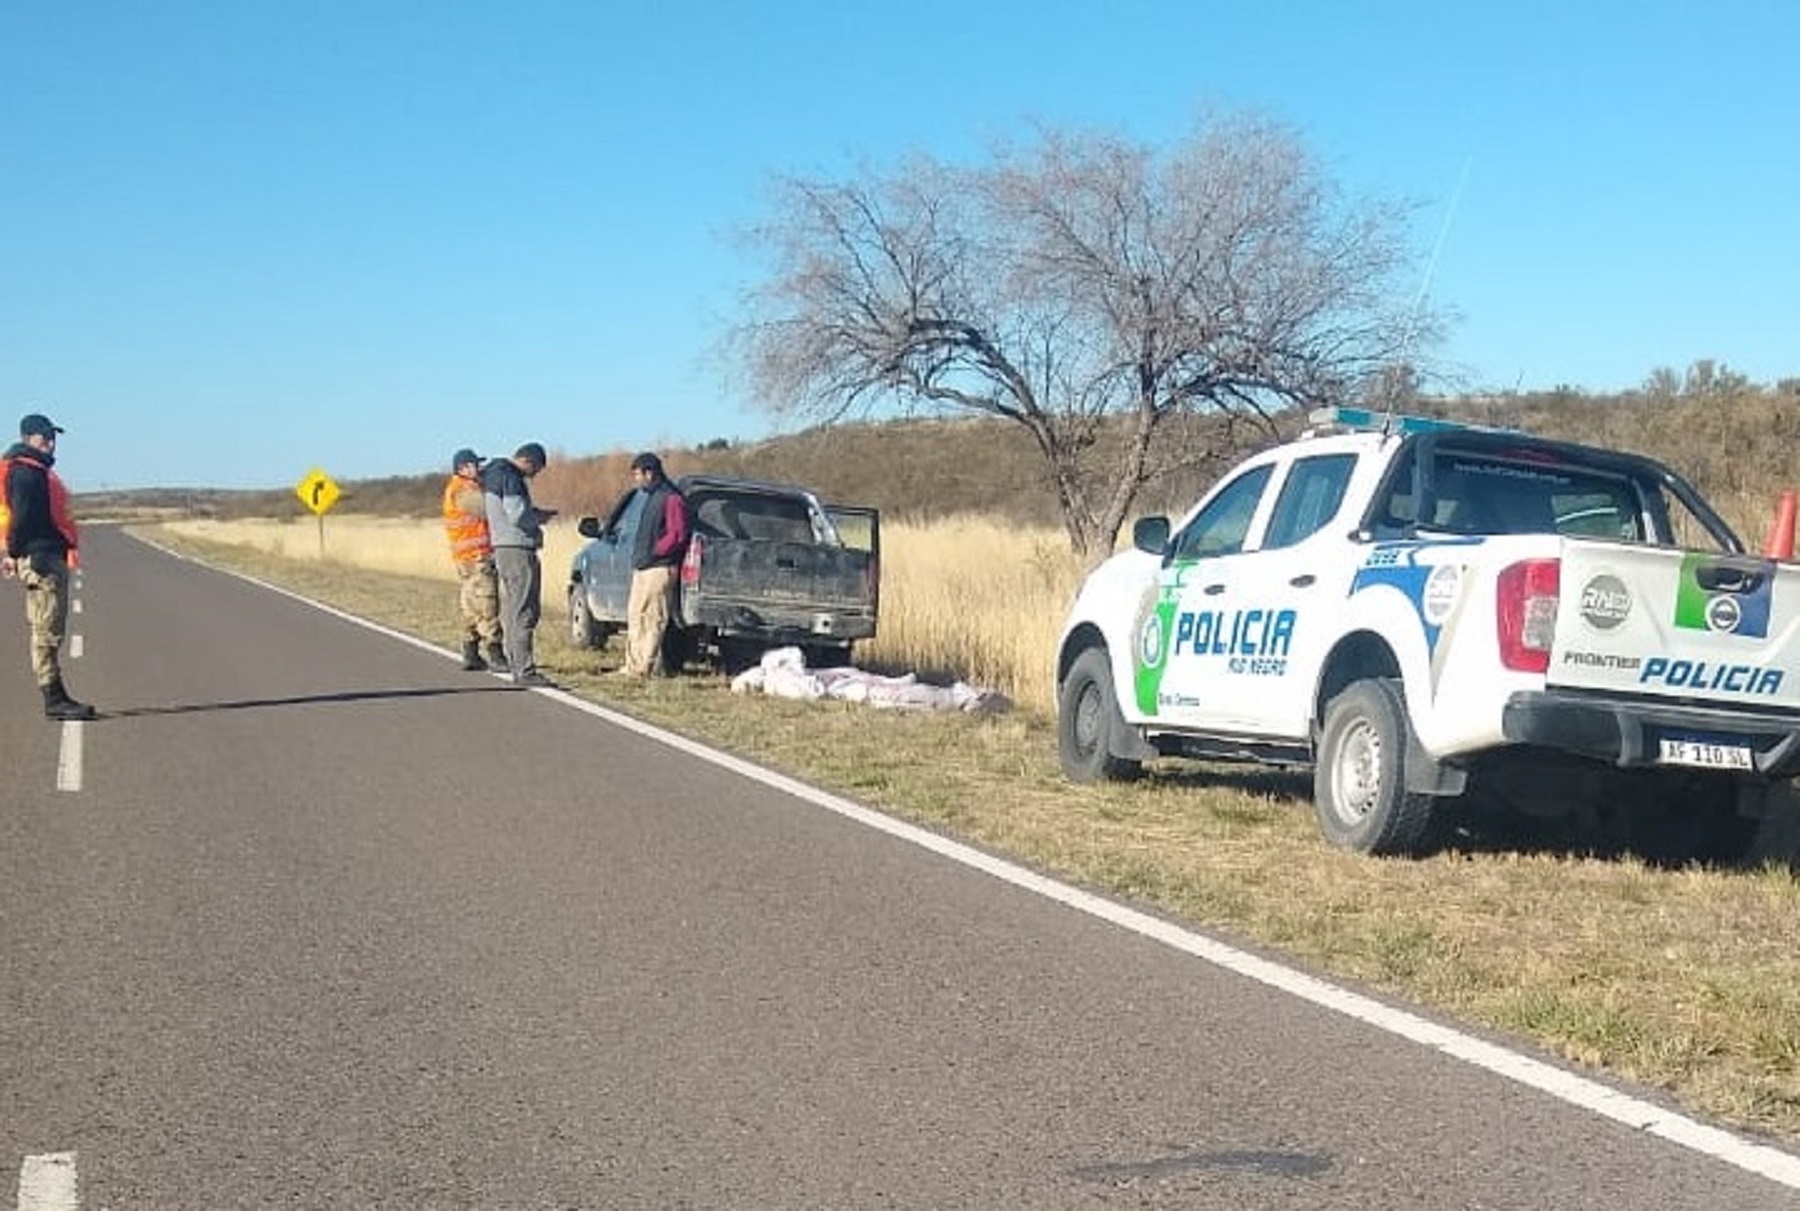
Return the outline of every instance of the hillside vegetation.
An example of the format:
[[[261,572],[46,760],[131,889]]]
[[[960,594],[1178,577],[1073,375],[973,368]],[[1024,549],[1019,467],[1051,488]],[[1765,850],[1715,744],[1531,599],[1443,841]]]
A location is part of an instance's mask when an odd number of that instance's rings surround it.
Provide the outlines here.
[[[1760,544],[1774,501],[1782,489],[1800,485],[1800,378],[1762,387],[1699,362],[1679,384],[1666,370],[1653,375],[1643,391],[1601,397],[1573,391],[1420,399],[1414,411],[1639,452],[1661,459],[1692,480],[1753,547]],[[753,443],[714,442],[661,452],[673,475],[702,471],[800,483],[834,501],[878,506],[889,518],[923,522],[977,514],[1040,528],[1061,524],[1039,455],[1022,426],[992,419],[909,419],[818,427]],[[627,466],[632,450],[597,453],[552,452],[551,464],[533,486],[539,502],[571,516],[604,512],[628,483]],[[225,518],[305,515],[290,487],[258,492],[175,491],[82,497],[85,514],[128,506]],[[446,470],[345,484],[337,512],[388,516],[435,517]],[[1240,444],[1217,462],[1146,486],[1137,512],[1179,511],[1191,503],[1231,460],[1257,442],[1272,441],[1239,426]],[[1275,428],[1284,437],[1304,426],[1304,416],[1276,417]]]

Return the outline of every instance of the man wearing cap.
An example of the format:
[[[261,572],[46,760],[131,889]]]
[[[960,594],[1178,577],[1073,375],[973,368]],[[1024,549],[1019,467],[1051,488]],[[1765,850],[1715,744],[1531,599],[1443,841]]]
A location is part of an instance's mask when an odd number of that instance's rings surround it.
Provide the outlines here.
[[[649,451],[634,456],[630,468],[636,488],[645,495],[633,553],[633,569],[627,609],[627,650],[621,674],[650,678],[667,672],[662,650],[677,585],[677,572],[686,553],[690,529],[686,499],[667,476],[659,456]]]
[[[96,717],[94,707],[71,698],[65,687],[59,661],[69,612],[69,568],[77,561],[78,535],[64,485],[53,469],[57,437],[65,431],[44,415],[32,413],[20,419],[20,440],[0,456],[0,531],[4,537],[4,556],[0,558],[0,574],[17,577],[26,591],[32,671],[43,695],[45,715],[54,720],[87,720]]]
[[[533,651],[535,629],[541,614],[541,573],[539,551],[543,544],[543,524],[557,512],[535,507],[528,484],[548,463],[543,445],[532,441],[519,447],[510,459],[490,459],[480,470],[486,516],[500,590],[501,624],[506,659],[514,684],[533,687],[551,684],[536,667]]]
[[[502,642],[498,581],[486,512],[485,497],[479,475],[481,459],[472,449],[458,449],[452,457],[452,473],[443,489],[442,514],[454,566],[460,583],[459,610],[462,629],[462,668],[469,671],[493,670],[506,673],[508,667]]]

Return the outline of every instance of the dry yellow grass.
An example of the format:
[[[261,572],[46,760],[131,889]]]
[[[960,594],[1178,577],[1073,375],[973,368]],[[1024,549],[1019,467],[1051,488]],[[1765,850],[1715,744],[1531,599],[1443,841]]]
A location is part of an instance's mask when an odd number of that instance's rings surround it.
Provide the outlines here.
[[[165,523],[164,531],[211,543],[247,548],[286,559],[370,570],[456,583],[444,532],[436,520],[345,514],[326,517],[322,534],[314,519],[181,520]],[[571,556],[585,540],[576,533],[573,523],[559,519],[546,528],[546,545],[543,555],[546,578],[546,609],[563,610],[562,587]]]
[[[962,517],[926,524],[889,523],[883,526],[882,607],[879,637],[859,650],[859,659],[886,669],[916,670],[933,679],[957,679],[999,690],[1015,700],[1049,711],[1053,704],[1051,658],[1061,620],[1081,576],[1061,531],[1021,529],[990,518]],[[194,520],[169,523],[167,530],[203,541],[248,548],[279,557],[454,582],[444,537],[436,521],[346,514],[326,517],[323,542],[314,520]],[[560,519],[548,527],[544,554],[546,614],[563,616],[567,568],[583,540],[570,520]]]
[[[959,517],[926,524],[883,525],[883,595],[879,635],[865,650],[869,660],[879,665],[958,677],[971,683],[999,689],[1019,702],[1048,711],[1053,705],[1052,664],[1060,624],[1080,580],[1081,570],[1060,530],[1014,528],[992,518]]]

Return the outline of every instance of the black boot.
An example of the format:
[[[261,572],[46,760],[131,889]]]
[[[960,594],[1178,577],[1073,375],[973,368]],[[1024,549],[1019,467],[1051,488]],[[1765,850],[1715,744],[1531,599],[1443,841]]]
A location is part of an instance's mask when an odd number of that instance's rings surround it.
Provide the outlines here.
[[[503,646],[497,642],[488,644],[486,655],[487,666],[497,673],[505,674],[509,672],[510,667]]]
[[[481,654],[479,640],[471,639],[465,641],[462,650],[462,663],[461,668],[466,671],[484,671],[488,669],[488,662],[484,660]]]
[[[94,719],[97,713],[94,707],[76,700],[69,696],[60,677],[42,687],[46,718],[62,721],[81,721]]]

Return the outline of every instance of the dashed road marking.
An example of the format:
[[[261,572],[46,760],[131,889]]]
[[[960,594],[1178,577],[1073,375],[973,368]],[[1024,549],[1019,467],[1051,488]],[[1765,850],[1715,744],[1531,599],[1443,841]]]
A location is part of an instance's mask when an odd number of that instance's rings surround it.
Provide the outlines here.
[[[83,635],[79,633],[70,636],[69,643],[69,654],[71,659],[79,659],[83,656],[84,644]]]
[[[25,1157],[20,1171],[17,1206],[18,1211],[78,1211],[79,1203],[76,1163],[76,1152],[40,1154]]]
[[[84,728],[82,722],[70,720],[62,723],[56,778],[56,790],[64,792],[76,792],[81,790],[83,781],[83,749]]]

